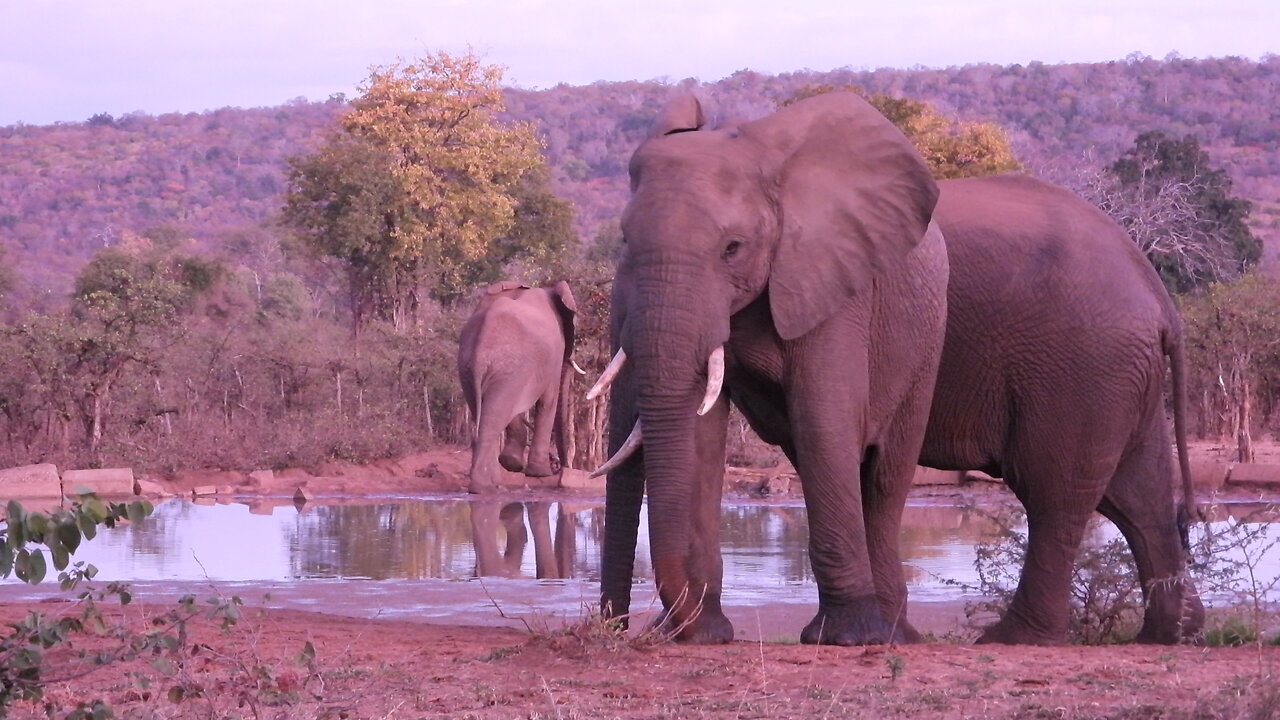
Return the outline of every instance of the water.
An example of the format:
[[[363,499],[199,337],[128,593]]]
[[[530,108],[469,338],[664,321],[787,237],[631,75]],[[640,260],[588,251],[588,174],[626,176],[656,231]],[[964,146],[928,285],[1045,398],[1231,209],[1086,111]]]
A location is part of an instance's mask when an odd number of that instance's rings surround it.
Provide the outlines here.
[[[369,504],[304,506],[227,504],[199,505],[181,501],[161,502],[146,522],[103,532],[74,556],[98,566],[101,580],[150,581],[293,581],[323,579],[415,580],[432,579],[457,580],[480,576],[598,580],[604,509],[601,503],[517,502],[473,500],[443,497]],[[814,584],[807,556],[807,523],[802,505],[745,503],[724,506],[721,531],[726,586],[761,591]],[[903,550],[917,591],[932,590],[940,578],[972,580],[973,546],[993,530],[978,512],[941,506],[909,506],[904,517]],[[653,577],[648,562],[647,517],[642,510],[636,573],[641,580]]]
[[[74,556],[100,568],[99,581],[129,581],[139,597],[162,598],[187,592],[260,593],[268,606],[318,608],[337,614],[399,616],[463,623],[496,621],[495,602],[512,614],[579,615],[597,599],[604,506],[598,502],[510,501],[476,500],[452,496],[362,504],[303,506],[257,501],[252,504],[197,505],[180,501],[161,502],[146,522],[104,531]],[[728,503],[723,507],[721,527],[726,612],[736,624],[756,622],[761,637],[787,633],[776,629],[802,625],[816,602],[816,590],[807,555],[807,521],[801,504]],[[976,585],[975,547],[997,531],[988,512],[936,504],[910,504],[903,519],[902,547],[912,607],[947,604],[954,616],[972,596],[962,587]],[[646,519],[642,517],[636,565],[638,607],[653,602]],[[30,589],[11,579],[0,585],[0,598],[20,599],[56,593],[56,582]],[[1254,508],[1228,505],[1212,526],[1219,530],[1230,528]],[[1267,579],[1280,575],[1280,549],[1272,548],[1254,572]],[[1116,535],[1108,522],[1094,524],[1087,542],[1100,543]]]

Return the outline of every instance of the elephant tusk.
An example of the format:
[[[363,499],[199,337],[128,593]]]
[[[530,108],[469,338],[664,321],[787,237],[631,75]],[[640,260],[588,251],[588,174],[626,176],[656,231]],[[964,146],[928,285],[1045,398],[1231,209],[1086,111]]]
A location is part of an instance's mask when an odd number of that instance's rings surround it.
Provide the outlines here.
[[[722,345],[711,352],[708,361],[708,381],[706,393],[697,412],[699,416],[705,415],[714,406],[720,395],[722,389],[725,371],[724,356],[724,349]]]
[[[637,420],[630,434],[616,453],[598,468],[589,474],[588,478],[594,478],[606,474],[619,466],[635,453],[642,443],[642,433],[640,421]]]
[[[620,348],[607,366],[599,379],[586,395],[586,400],[593,400],[601,394],[612,382],[624,364],[626,359],[626,352]]]
[[[587,375],[586,371],[579,366],[573,359],[570,360],[572,368],[580,375]]]

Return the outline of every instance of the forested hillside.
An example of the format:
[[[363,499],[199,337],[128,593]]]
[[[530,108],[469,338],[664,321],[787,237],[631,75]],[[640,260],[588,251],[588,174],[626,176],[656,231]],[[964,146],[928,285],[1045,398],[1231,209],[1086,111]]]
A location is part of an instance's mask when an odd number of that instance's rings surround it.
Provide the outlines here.
[[[197,114],[95,116],[82,123],[0,128],[0,238],[15,279],[10,281],[9,309],[57,304],[65,298],[75,275],[94,252],[121,239],[124,233],[162,230],[166,235],[192,237],[205,247],[243,246],[245,234],[284,234],[273,226],[285,186],[285,158],[311,149],[345,103],[339,97],[323,103],[293,101],[277,108],[223,109]],[[1101,64],[984,66],[942,69],[804,72],[773,76],[744,71],[699,88],[720,119],[760,116],[800,89],[813,84],[858,85],[867,90],[929,100],[946,113],[973,120],[991,120],[1008,129],[1022,163],[1032,168],[1110,165],[1143,131],[1159,130],[1174,138],[1192,134],[1235,182],[1236,193],[1254,202],[1254,224],[1270,255],[1280,242],[1280,59],[1273,55],[1259,62],[1233,58],[1200,60],[1134,58]],[[508,114],[535,123],[545,140],[556,190],[575,204],[579,232],[588,242],[615,219],[626,197],[626,161],[659,107],[679,88],[699,87],[690,79],[679,83],[629,82],[508,91]]]

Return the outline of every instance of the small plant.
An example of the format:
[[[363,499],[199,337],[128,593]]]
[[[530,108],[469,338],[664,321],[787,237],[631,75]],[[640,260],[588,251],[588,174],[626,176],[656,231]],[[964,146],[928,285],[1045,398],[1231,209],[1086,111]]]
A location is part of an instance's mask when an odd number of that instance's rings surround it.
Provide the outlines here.
[[[1280,589],[1280,573],[1266,568],[1276,568],[1276,560],[1280,558],[1280,506],[1270,504],[1237,518],[1229,515],[1222,521],[1200,524],[1192,533],[1192,572],[1202,593],[1223,598],[1237,612],[1220,627],[1206,632],[1205,643],[1220,642],[1224,644],[1263,644],[1269,622],[1272,630],[1278,629],[1273,598]],[[1209,517],[1220,513],[1220,508],[1206,507]]]
[[[96,537],[98,526],[112,527],[125,520],[136,523],[152,513],[152,505],[144,500],[126,504],[104,503],[94,493],[80,493],[70,509],[59,508],[50,513],[28,512],[16,501],[7,503],[4,525],[0,530],[0,577],[14,575],[24,582],[34,585],[42,582],[48,574],[47,550],[63,590],[71,590],[97,574],[97,567],[83,563],[71,564],[71,557],[84,541]],[[79,615],[53,618],[32,611],[21,621],[9,625],[10,633],[0,640],[0,717],[4,716],[15,701],[42,702],[44,685],[52,680],[46,675],[45,658],[48,651],[66,644],[75,635],[87,632],[105,634],[106,627],[95,603],[109,596],[117,598],[121,604],[128,604],[131,598],[125,586],[112,584],[99,594],[88,590],[81,595],[82,609]],[[110,717],[110,709],[96,700],[81,701],[68,717],[89,718]],[[111,661],[110,655],[95,658],[99,665]],[[51,716],[56,708],[46,707],[46,713]]]
[[[1219,626],[1211,628],[1205,631],[1204,638],[1205,645],[1212,647],[1236,647],[1253,644],[1258,641],[1258,634],[1252,624],[1237,617],[1231,617]]]
[[[1242,518],[1198,525],[1192,531],[1192,561],[1188,571],[1202,596],[1227,599],[1229,605],[1242,613],[1206,633],[1205,643],[1221,645],[1261,643],[1267,621],[1275,613],[1268,600],[1280,589],[1280,576],[1271,576],[1265,569],[1280,552],[1280,525],[1276,506],[1269,506]],[[1103,644],[1130,638],[1140,625],[1144,607],[1135,565],[1124,539],[1118,535],[1100,544],[1082,546],[1072,575],[1069,639],[1082,644]],[[967,617],[1003,614],[1013,596],[1026,552],[1025,512],[1014,505],[993,512],[969,508],[991,520],[996,529],[992,537],[976,546],[975,567],[978,577],[977,587],[966,587],[986,599],[966,605]]]
[[[906,666],[906,661],[902,656],[892,653],[884,655],[884,660],[890,674],[890,678],[891,682],[897,680],[904,671]]]
[[[1123,538],[1115,537],[1098,546],[1082,545],[1072,575],[1068,638],[1082,644],[1102,644],[1119,642],[1135,634],[1141,622],[1143,607],[1141,591],[1133,559]],[[978,508],[968,508],[991,521],[995,529],[994,534],[975,547],[975,567],[978,577],[978,587],[968,587],[985,599],[966,604],[966,615],[972,621],[1004,613],[1014,596],[1027,549],[1027,541],[1025,511],[1019,506],[1005,506],[993,512]]]

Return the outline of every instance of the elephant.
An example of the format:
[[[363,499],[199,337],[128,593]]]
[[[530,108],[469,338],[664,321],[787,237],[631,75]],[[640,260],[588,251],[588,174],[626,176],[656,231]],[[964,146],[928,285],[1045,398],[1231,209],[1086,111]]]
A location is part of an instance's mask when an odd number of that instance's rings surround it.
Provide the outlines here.
[[[923,440],[944,335],[947,261],[942,235],[931,220],[938,190],[927,166],[908,139],[855,93],[834,93],[802,100],[765,118],[727,129],[707,130],[701,105],[690,95],[668,104],[630,162],[631,197],[622,217],[624,249],[615,274],[611,325],[616,354],[605,374],[617,380],[611,397],[610,448],[616,461],[608,475],[602,600],[610,616],[626,614],[641,500],[648,491],[651,558],[666,625],[678,639],[709,643],[731,641],[734,629],[720,608],[721,571],[718,547],[718,516],[729,400],[721,385],[729,371],[734,402],[761,417],[774,410],[789,419],[793,433],[784,438],[758,426],[767,441],[784,444],[800,475],[810,524],[809,555],[818,588],[818,611],[800,635],[805,643],[857,644],[906,639],[903,626],[885,614],[877,598],[870,542],[894,536]]]
[[[1005,615],[978,638],[983,642],[1050,644],[1064,641],[1068,628],[1071,571],[1090,516],[1096,510],[1116,525],[1132,550],[1146,602],[1138,642],[1174,643],[1199,635],[1205,610],[1186,572],[1186,524],[1196,513],[1186,448],[1185,365],[1180,316],[1154,268],[1125,231],[1100,210],[1069,191],[1022,174],[943,181],[935,217],[946,239],[951,268],[946,339],[920,464],[938,469],[983,471],[1003,479],[1027,511],[1028,548],[1017,590]],[[1165,408],[1166,373],[1170,376],[1175,442],[1171,443]],[[1175,501],[1174,443],[1181,477],[1182,506]],[[883,588],[887,603],[903,602]]]
[[[576,518],[561,506],[557,515],[557,526],[553,537],[550,525],[550,502],[503,502],[492,500],[475,500],[470,503],[470,520],[476,559],[476,576],[519,577],[529,534],[533,536],[535,556],[535,575],[539,579],[572,577],[574,563]],[[500,527],[506,543],[500,551],[498,542]],[[525,524],[526,511],[528,515],[528,528]]]
[[[462,389],[474,423],[469,489],[472,493],[491,492],[498,484],[500,467],[532,477],[546,477],[553,474],[550,447],[554,433],[561,464],[566,458],[563,425],[568,387],[576,367],[571,356],[574,346],[576,303],[569,285],[564,280],[551,287],[537,288],[506,280],[486,287],[476,308],[460,333],[457,362]],[[532,440],[530,442],[524,414],[533,408]]]
[[[1133,551],[1147,605],[1138,641],[1170,643],[1195,636],[1203,626],[1204,608],[1185,572],[1185,520],[1195,514],[1185,442],[1185,382],[1180,320],[1156,273],[1126,233],[1103,213],[1068,191],[1022,175],[938,182],[939,196],[933,218],[944,236],[949,260],[946,334],[919,464],[946,470],[981,470],[1004,479],[1028,512],[1029,546],[1018,589],[1006,614],[978,639],[983,642],[1049,644],[1063,641],[1067,631],[1070,575],[1087,520],[1095,508],[1117,525]],[[629,607],[636,529],[629,516],[652,477],[644,451],[611,440],[601,601],[605,613],[624,617]],[[762,438],[779,446],[796,463],[805,428],[785,399],[786,385],[763,383],[751,365],[772,346],[757,335],[737,335],[750,318],[734,316],[725,390]],[[698,424],[699,453],[691,511],[708,531],[693,542],[688,563],[716,579],[720,563],[712,495],[723,483],[723,454],[713,441],[724,430],[705,420]],[[894,518],[864,517],[881,616],[896,619],[906,638],[919,637],[905,618],[906,596],[896,535],[900,506],[876,507]],[[611,432],[624,435],[633,416],[638,378],[624,366],[614,377]],[[1183,497],[1181,510],[1174,501],[1173,462],[1163,401],[1166,359],[1172,379],[1171,395]],[[634,290],[620,269],[613,300],[616,314],[627,315]],[[699,622],[727,626],[718,606],[707,605]]]

